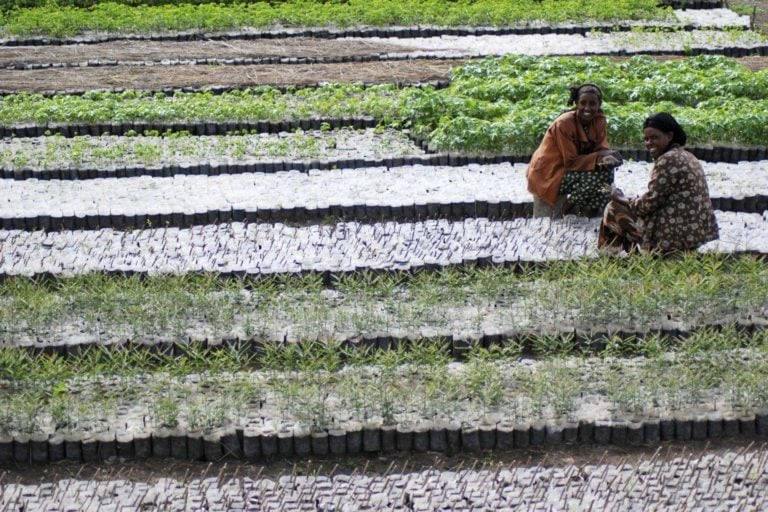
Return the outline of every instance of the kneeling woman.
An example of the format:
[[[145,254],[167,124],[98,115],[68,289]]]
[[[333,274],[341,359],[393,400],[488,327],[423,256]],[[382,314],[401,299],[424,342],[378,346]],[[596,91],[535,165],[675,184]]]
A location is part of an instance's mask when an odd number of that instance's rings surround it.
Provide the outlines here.
[[[548,128],[526,171],[528,190],[534,196],[533,217],[561,217],[573,207],[577,207],[581,214],[600,214],[610,198],[603,188],[613,182],[613,168],[621,163],[620,155],[609,148],[607,136],[607,122],[602,110],[602,91],[594,84],[584,84],[578,87],[571,88],[568,104],[576,107],[558,116]]]
[[[695,156],[683,149],[687,137],[683,129],[670,114],[663,112],[652,115],[645,120],[643,133],[645,146],[655,161],[646,193],[635,199],[625,198],[619,189],[615,189],[605,210],[598,238],[598,247],[609,250],[631,250],[636,248],[663,253],[693,250],[707,242],[718,238],[718,227],[711,203],[707,182],[701,165]]]

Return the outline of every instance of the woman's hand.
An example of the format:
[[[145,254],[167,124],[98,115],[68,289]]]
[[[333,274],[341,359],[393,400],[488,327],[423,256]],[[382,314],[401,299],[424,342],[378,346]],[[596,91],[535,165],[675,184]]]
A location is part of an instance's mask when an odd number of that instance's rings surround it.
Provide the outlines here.
[[[625,205],[629,205],[629,200],[623,193],[621,189],[612,185],[611,190],[611,199],[616,202]]]
[[[619,203],[626,205],[629,203],[629,199],[624,195],[622,190],[614,185],[607,185],[603,190],[609,193],[610,199]]]
[[[621,164],[622,160],[619,154],[615,151],[606,149],[607,150],[600,150],[598,153],[597,165],[600,165],[610,167],[615,167]]]
[[[615,167],[621,164],[621,160],[617,158],[613,155],[608,155],[598,159],[597,163],[600,165],[610,167]]]

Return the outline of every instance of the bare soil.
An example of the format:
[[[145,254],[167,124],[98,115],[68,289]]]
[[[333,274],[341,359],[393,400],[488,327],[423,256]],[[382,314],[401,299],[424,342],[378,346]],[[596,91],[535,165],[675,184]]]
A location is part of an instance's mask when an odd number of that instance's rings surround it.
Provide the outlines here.
[[[334,57],[364,55],[376,55],[395,52],[405,52],[417,49],[357,40],[353,46],[347,41],[336,39],[285,38],[279,39],[200,41],[179,42],[175,41],[134,41],[124,40],[95,44],[60,45],[25,47],[0,47],[0,65],[6,66],[15,62],[37,63],[48,62],[81,62],[91,60],[112,60],[142,62],[147,61],[159,61],[163,59],[197,59],[216,58],[220,59],[282,57]]]
[[[396,83],[408,84],[449,80],[452,69],[463,64],[464,60],[437,60],[425,59],[347,63],[227,65],[221,64],[192,64],[166,65],[163,61],[217,58],[221,59],[277,57],[328,57],[385,54],[393,50],[387,45],[361,43],[351,47],[335,40],[301,38],[295,39],[244,41],[143,42],[123,41],[89,45],[18,47],[0,47],[0,66],[16,63],[51,62],[77,63],[91,61],[155,62],[155,65],[119,65],[51,68],[34,70],[6,69],[0,73],[0,92],[54,92],[117,89],[161,90],[166,88],[243,87],[261,85],[314,85],[322,83],[345,83],[362,82],[367,84]],[[746,57],[739,60],[750,69],[768,68],[768,57]]]
[[[231,66],[213,65],[145,66],[106,66],[79,68],[64,68],[33,70],[4,70],[0,72],[0,91],[13,92],[34,92],[124,88],[132,89],[160,90],[166,88],[240,87],[260,85],[315,85],[321,83],[347,83],[362,82],[368,84],[393,83],[417,83],[435,80],[447,80],[453,67],[462,65],[463,61],[411,60],[336,64],[257,65],[237,65]]]

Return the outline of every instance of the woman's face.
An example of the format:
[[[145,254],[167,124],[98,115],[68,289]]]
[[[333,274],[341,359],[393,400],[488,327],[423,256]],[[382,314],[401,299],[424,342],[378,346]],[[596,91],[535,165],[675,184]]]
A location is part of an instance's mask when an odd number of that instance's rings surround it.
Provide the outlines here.
[[[599,98],[595,93],[586,92],[579,95],[578,100],[576,105],[577,109],[577,116],[582,123],[587,123],[591,122],[600,109],[601,103]]]
[[[648,127],[643,130],[645,148],[651,153],[652,158],[656,159],[670,144],[673,138],[673,132],[664,132],[652,127]]]

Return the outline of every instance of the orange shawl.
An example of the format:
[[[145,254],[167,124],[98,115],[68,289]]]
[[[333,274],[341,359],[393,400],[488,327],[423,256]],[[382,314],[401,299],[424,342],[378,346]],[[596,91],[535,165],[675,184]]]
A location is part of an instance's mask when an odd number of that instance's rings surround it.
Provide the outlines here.
[[[548,128],[539,146],[532,156],[526,174],[528,181],[528,191],[552,206],[555,205],[562,181],[567,171],[590,171],[595,169],[598,157],[598,151],[609,148],[607,137],[607,123],[604,114],[598,113],[592,120],[588,133],[585,133],[577,119],[575,110],[571,110],[559,116]]]

